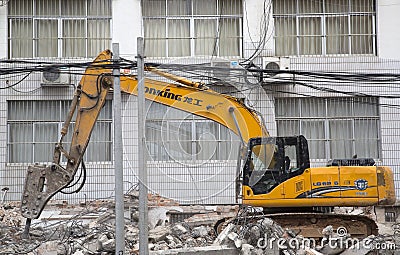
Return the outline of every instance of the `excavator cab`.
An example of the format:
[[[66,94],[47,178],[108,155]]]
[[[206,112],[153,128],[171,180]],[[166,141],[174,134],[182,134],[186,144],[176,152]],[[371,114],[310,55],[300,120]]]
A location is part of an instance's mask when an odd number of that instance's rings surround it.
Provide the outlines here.
[[[255,195],[268,193],[278,185],[283,182],[291,178],[302,174],[304,170],[310,167],[310,163],[307,140],[304,136],[300,135],[301,136],[281,137],[261,137],[249,139],[246,161],[243,171],[243,184],[250,187]],[[273,150],[273,153],[268,153],[266,152]]]

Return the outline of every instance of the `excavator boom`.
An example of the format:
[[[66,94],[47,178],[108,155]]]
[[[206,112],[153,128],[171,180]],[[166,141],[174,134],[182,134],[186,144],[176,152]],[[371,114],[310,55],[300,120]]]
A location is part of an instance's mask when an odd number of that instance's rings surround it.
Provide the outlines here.
[[[86,69],[85,73],[76,89],[68,115],[61,132],[61,138],[54,151],[53,161],[50,166],[42,165],[29,166],[23,190],[21,210],[23,216],[31,219],[38,218],[49,199],[66,187],[72,182],[88,145],[92,131],[98,116],[105,102],[107,95],[113,84],[112,69],[106,66],[111,63],[112,56],[111,51],[107,50],[100,53],[91,66]],[[245,106],[243,102],[234,97],[223,95],[205,87],[201,83],[193,82],[171,74],[167,74],[149,66],[147,70],[174,81],[179,84],[147,79],[145,79],[144,88],[145,96],[148,100],[181,110],[215,121],[228,128],[240,136],[245,144],[251,137],[268,136],[268,133],[258,115],[252,110]],[[136,76],[120,76],[121,92],[137,95],[138,80]],[[77,113],[69,152],[64,150],[62,142],[74,114]],[[65,167],[60,164],[61,156],[65,156],[67,162]]]

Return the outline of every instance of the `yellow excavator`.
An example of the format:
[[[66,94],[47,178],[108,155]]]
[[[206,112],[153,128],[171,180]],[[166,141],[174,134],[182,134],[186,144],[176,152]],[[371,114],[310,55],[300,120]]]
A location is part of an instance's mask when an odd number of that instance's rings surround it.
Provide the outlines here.
[[[144,89],[146,99],[215,121],[235,132],[242,140],[244,145],[241,149],[241,173],[236,177],[240,187],[237,193],[243,205],[263,207],[269,216],[282,225],[302,230],[303,236],[317,237],[325,225],[345,226],[350,233],[356,236],[364,236],[377,233],[377,227],[373,220],[366,217],[315,212],[310,210],[331,208],[337,206],[362,206],[389,205],[395,203],[394,179],[390,168],[376,165],[372,158],[334,159],[325,167],[310,168],[310,164],[307,141],[304,136],[274,137],[270,136],[257,112],[248,107],[241,99],[215,92],[203,84],[160,71],[154,67],[146,67],[146,70],[169,79],[171,83],[145,78]],[[85,72],[75,92],[70,109],[61,131],[61,138],[54,151],[53,161],[51,165],[33,165],[28,167],[21,202],[21,213],[27,220],[28,232],[31,219],[39,217],[47,202],[56,194],[68,186],[73,180],[89,142],[91,133],[108,94],[113,85],[111,50],[102,51]],[[120,76],[121,92],[137,95],[137,76]],[[69,152],[64,149],[63,142],[72,119],[76,115]],[[66,158],[66,165],[59,164],[62,156]]]

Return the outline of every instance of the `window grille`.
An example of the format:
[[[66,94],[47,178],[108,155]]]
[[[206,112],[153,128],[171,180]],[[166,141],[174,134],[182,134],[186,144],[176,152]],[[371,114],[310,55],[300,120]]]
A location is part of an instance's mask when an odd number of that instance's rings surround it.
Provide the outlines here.
[[[195,56],[241,56],[242,34],[242,21],[243,13],[241,0],[147,0],[143,2],[144,33],[146,56],[151,57],[172,57]]]
[[[63,100],[61,101],[53,100],[51,101],[8,101],[8,113],[7,122],[8,134],[7,145],[8,163],[28,163],[39,162],[44,163],[52,161],[53,153],[55,145],[58,141],[61,129],[70,105],[70,101]],[[84,158],[88,162],[107,162],[112,160],[112,105],[111,101],[107,101],[101,112],[92,132],[91,139]],[[64,140],[64,149],[69,150],[69,146],[73,130],[74,122],[71,122],[67,135]]]
[[[240,143],[239,137],[225,127],[213,121],[156,103],[148,103],[149,109],[146,118],[146,141],[149,158],[154,161],[189,161],[193,162],[197,161],[218,160],[236,160]]]
[[[325,0],[315,1],[293,0],[273,0],[273,13],[275,28],[275,52],[277,56],[304,55],[344,55],[367,54],[375,54],[376,50],[375,40],[376,36],[375,20],[376,16],[375,4],[375,0]]]
[[[9,58],[15,58],[54,57],[91,57],[97,56],[98,52],[110,47],[111,39],[111,0],[20,0],[8,2],[9,44],[10,49]]]
[[[308,139],[310,155],[310,159],[319,160],[328,160],[336,158],[350,158],[356,155],[361,158],[369,158],[380,159],[380,153],[379,147],[380,141],[380,133],[378,105],[378,99],[373,97],[357,98],[276,98],[276,109],[275,107],[278,132],[278,136],[289,136],[302,134]]]
[[[392,211],[386,211],[386,208],[385,211],[385,222],[396,222],[396,213]]]

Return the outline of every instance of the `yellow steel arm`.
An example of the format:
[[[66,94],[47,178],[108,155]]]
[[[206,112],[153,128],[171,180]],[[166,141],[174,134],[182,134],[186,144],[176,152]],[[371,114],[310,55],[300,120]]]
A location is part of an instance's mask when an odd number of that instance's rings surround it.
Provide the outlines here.
[[[73,180],[89,142],[91,133],[101,110],[105,102],[107,95],[113,84],[112,69],[106,66],[111,63],[112,53],[107,50],[100,53],[92,65],[88,67],[75,92],[71,107],[61,132],[61,139],[54,152],[53,164],[49,166],[43,166],[37,165],[29,167],[24,187],[21,209],[22,215],[27,218],[37,218],[50,198],[70,184]],[[180,77],[162,72],[150,67],[149,71],[168,78],[181,84],[170,83],[147,79],[145,81],[145,95],[146,99],[171,107],[185,111],[217,122],[241,136],[244,144],[252,137],[269,136],[257,113],[245,106],[243,102],[234,97],[220,94],[210,89],[205,88],[201,83],[193,82]],[[131,94],[137,95],[137,88],[138,82],[136,76],[120,76],[121,91]],[[66,134],[74,113],[76,114],[75,124],[69,153],[64,150],[62,144],[63,139]],[[64,168],[60,164],[61,153],[67,158],[67,164]]]

